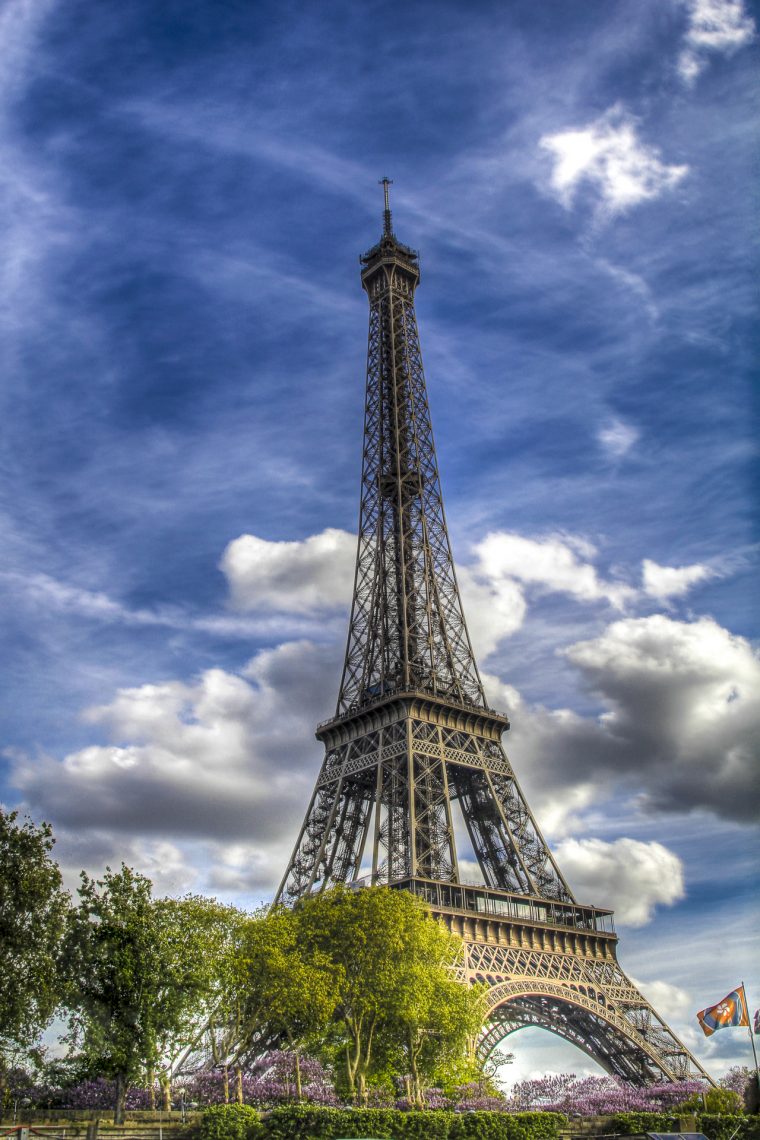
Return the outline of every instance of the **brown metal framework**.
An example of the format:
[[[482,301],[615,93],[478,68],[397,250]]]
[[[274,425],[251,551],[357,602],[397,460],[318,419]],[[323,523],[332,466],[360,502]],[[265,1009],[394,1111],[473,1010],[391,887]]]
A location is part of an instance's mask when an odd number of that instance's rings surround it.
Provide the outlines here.
[[[486,1056],[503,1037],[526,1025],[541,1025],[579,1045],[607,1070],[636,1083],[708,1075],[618,966],[611,912],[577,904],[522,795],[500,740],[509,720],[487,706],[464,618],[444,514],[413,297],[420,278],[418,255],[394,237],[385,179],[385,196],[384,228],[380,241],[361,258],[361,278],[370,307],[360,518],[354,593],[343,673],[335,716],[316,730],[326,754],[298,840],[276,899],[286,904],[338,882],[383,883],[420,894],[464,941],[463,980],[488,982],[488,1022],[479,1047]],[[456,814],[463,823],[485,883],[479,886],[462,882],[457,849]]]

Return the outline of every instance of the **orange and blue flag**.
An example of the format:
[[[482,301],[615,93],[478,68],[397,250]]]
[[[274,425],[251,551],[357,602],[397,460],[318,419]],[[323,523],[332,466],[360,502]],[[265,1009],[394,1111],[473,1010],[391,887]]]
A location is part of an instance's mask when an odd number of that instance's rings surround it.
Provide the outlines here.
[[[743,984],[715,1005],[697,1013],[697,1018],[706,1036],[710,1036],[718,1029],[737,1026],[749,1026],[749,1017]]]

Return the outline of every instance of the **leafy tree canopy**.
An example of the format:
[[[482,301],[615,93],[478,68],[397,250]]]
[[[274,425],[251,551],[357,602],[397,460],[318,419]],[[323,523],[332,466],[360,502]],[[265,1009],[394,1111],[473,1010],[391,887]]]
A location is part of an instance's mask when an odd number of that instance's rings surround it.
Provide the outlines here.
[[[419,1102],[425,1082],[449,1060],[461,1061],[468,1038],[476,1032],[481,1020],[479,987],[467,988],[450,973],[461,947],[461,942],[432,917],[423,901],[407,892],[378,887],[354,891],[338,887],[302,901],[294,910],[302,953],[320,953],[333,963],[338,994],[332,1018],[332,1041],[336,1060],[340,1058],[348,1092],[365,1101],[368,1081],[383,1072],[410,1073],[412,1097]]]
[[[150,881],[123,864],[118,873],[107,868],[103,879],[95,881],[83,872],[79,906],[73,911],[67,943],[69,970],[70,1041],[80,1045],[94,1075],[108,1076],[116,1080],[115,1121],[122,1123],[127,1087],[143,1073],[161,1072],[170,1076],[178,1056],[197,1040],[224,988],[225,942],[230,928],[240,920],[239,912],[202,898],[153,900]]]
[[[63,889],[60,871],[51,857],[54,840],[50,826],[46,822],[38,826],[28,819],[19,822],[17,812],[5,813],[0,808],[0,1076],[14,1056],[29,1049],[50,1020],[61,996],[62,976],[62,941],[70,899]]]

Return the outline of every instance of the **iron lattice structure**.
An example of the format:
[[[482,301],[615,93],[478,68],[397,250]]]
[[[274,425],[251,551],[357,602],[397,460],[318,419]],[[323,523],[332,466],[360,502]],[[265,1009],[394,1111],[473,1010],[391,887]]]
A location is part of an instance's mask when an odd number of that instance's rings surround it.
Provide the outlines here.
[[[500,740],[509,719],[487,706],[464,617],[446,525],[414,305],[420,275],[418,254],[398,241],[392,229],[386,180],[382,239],[361,258],[361,278],[370,309],[359,536],[353,600],[343,674],[335,716],[316,730],[327,751],[306,816],[276,900],[288,904],[335,883],[368,882],[406,889],[423,896],[464,943],[463,980],[488,982],[488,1019],[479,1047],[486,1056],[505,1036],[527,1025],[542,1026],[580,1046],[609,1072],[638,1084],[708,1075],[620,968],[611,912],[576,903],[523,796]],[[470,885],[461,880],[456,831],[467,834],[485,884]]]

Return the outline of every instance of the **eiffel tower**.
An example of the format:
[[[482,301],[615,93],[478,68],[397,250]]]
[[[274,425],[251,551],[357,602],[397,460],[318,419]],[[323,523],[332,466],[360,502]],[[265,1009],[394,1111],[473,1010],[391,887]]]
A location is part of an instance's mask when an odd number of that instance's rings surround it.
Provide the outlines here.
[[[488,707],[464,618],[446,525],[413,298],[420,278],[418,254],[395,238],[389,202],[389,180],[384,179],[385,207],[382,237],[361,259],[361,279],[370,307],[360,519],[354,590],[343,673],[335,716],[318,726],[316,736],[325,746],[325,757],[305,819],[276,900],[287,905],[336,883],[384,884],[418,894],[465,943],[461,980],[488,983],[488,1016],[478,1049],[484,1058],[507,1036],[525,1026],[541,1026],[579,1046],[608,1072],[635,1084],[709,1076],[618,965],[612,911],[576,902],[524,798],[501,743],[509,718]],[[484,881],[470,884],[461,876],[454,823],[459,813]]]

